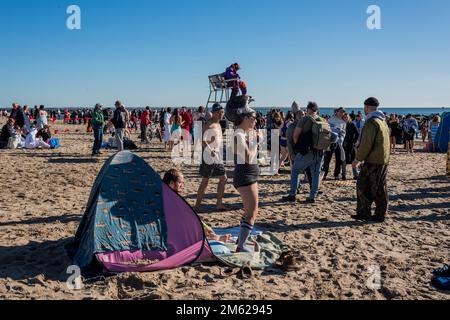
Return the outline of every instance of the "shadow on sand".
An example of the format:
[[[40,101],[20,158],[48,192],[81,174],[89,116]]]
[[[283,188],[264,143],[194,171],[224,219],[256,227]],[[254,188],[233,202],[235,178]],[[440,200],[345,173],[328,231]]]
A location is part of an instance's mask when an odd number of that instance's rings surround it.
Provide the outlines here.
[[[57,222],[64,223],[62,224],[73,222],[77,222],[81,220],[82,216],[80,215],[76,215],[71,215],[57,216],[49,217],[35,218],[27,220],[18,221],[14,221],[0,222],[0,227],[5,226],[24,225],[45,224],[49,224]]]
[[[66,270],[72,264],[65,252],[64,247],[71,239],[60,239],[62,240],[39,242],[31,242],[26,245],[6,247],[0,246],[0,273],[2,278],[10,278],[14,280],[22,280],[32,284],[33,279],[42,274],[47,280],[60,281],[66,281],[69,275],[66,274]]]

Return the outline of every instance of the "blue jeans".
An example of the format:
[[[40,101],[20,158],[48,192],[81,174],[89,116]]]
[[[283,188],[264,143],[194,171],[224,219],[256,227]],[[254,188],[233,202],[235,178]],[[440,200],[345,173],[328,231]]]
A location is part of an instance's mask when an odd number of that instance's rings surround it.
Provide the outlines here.
[[[95,153],[99,152],[101,148],[103,140],[103,128],[99,127],[93,127],[94,137],[94,143],[92,151]]]
[[[359,170],[357,168],[353,168],[352,166],[352,170],[354,178],[358,178],[360,173],[359,174]]]
[[[312,177],[311,187],[310,192],[310,199],[314,199],[317,195],[319,190],[320,180],[320,175],[323,158],[323,153],[316,153],[310,152],[304,156],[299,154],[295,157],[294,164],[292,169],[291,176],[290,196],[296,196],[298,188],[300,184],[299,177],[300,173],[304,172],[308,168],[310,168]]]

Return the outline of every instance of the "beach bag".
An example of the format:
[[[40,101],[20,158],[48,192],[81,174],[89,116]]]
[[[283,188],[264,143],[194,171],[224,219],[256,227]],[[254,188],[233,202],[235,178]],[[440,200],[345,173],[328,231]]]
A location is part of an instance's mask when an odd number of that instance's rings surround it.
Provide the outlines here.
[[[49,142],[51,149],[56,149],[60,147],[60,142],[58,138],[51,138]]]
[[[125,138],[123,142],[123,146],[125,150],[137,150],[138,148],[138,147],[132,140],[128,139]]]
[[[320,151],[327,150],[331,144],[332,132],[330,124],[324,119],[319,117],[315,120],[312,116],[311,119],[313,120],[312,133],[312,145],[313,149],[318,150],[322,150]]]
[[[21,136],[19,135],[15,135],[11,137],[10,137],[7,145],[7,149],[17,149],[19,146],[21,142]]]

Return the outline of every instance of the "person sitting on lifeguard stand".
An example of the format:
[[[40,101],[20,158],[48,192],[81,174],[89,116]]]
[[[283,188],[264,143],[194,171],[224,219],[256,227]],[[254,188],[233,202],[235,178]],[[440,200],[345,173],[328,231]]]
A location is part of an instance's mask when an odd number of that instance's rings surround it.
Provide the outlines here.
[[[232,88],[231,98],[233,98],[237,96],[239,92],[239,88],[241,91],[243,96],[247,95],[247,86],[245,82],[241,80],[240,75],[239,77],[238,71],[240,70],[240,66],[238,63],[234,63],[229,67],[227,68],[224,76],[229,88]],[[234,81],[228,81],[230,80],[236,80]]]

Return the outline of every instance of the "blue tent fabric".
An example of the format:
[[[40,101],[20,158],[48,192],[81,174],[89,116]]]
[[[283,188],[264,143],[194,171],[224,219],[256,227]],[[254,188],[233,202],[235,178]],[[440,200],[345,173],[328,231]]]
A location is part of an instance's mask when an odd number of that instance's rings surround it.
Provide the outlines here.
[[[440,152],[445,153],[448,151],[449,138],[450,132],[450,112],[447,112],[442,114],[441,118],[441,122],[436,138],[434,142]]]
[[[159,175],[139,157],[129,152],[120,152],[106,162],[99,175],[91,192],[87,208],[75,238],[79,248],[74,258],[74,262],[81,267],[88,266],[92,261],[93,254],[117,251],[131,251],[136,250],[167,251],[167,227],[164,212],[161,180]]]

